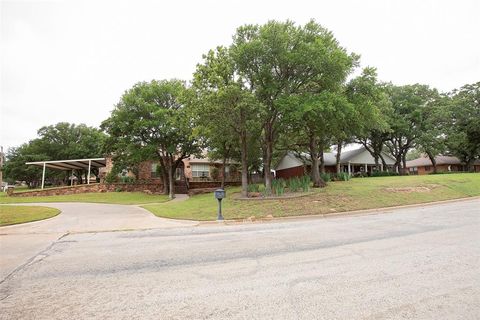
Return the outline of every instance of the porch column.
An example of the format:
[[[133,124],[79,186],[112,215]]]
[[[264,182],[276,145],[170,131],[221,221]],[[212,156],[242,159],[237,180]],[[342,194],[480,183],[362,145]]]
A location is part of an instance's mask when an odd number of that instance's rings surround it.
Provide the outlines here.
[[[87,179],[87,184],[90,184],[90,180],[91,164],[91,160],[89,160],[88,170]]]
[[[73,177],[74,171],[72,168],[70,179],[70,185],[73,186]]]
[[[381,171],[383,171],[383,163],[381,163],[380,166]]]
[[[368,173],[368,167],[366,163],[365,164],[365,173]]]
[[[41,190],[42,189],[44,189],[45,171],[46,169],[46,164],[44,161],[43,165],[42,180]]]
[[[351,165],[349,160],[348,165],[348,174],[351,175]]]

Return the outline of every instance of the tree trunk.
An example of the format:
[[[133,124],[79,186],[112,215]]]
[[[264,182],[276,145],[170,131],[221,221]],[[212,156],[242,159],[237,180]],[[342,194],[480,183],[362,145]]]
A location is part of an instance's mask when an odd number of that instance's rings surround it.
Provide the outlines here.
[[[473,163],[474,165],[475,158],[471,158],[467,161],[466,162],[466,166],[467,172],[474,172],[474,168]]]
[[[273,152],[273,141],[271,136],[272,134],[272,130],[270,125],[266,125],[264,129],[265,142],[264,159],[263,163],[265,187],[265,194],[269,197],[272,193],[272,186],[271,167],[271,163]]]
[[[402,175],[407,175],[408,171],[407,173],[406,162],[406,153],[407,152],[403,153],[402,158]]]
[[[316,188],[325,187],[326,185],[324,181],[322,179],[320,175],[319,166],[320,166],[319,162],[319,158],[318,145],[316,140],[314,136],[312,135],[311,135],[309,140],[309,145],[311,161],[311,175],[313,183],[313,187]]]
[[[168,169],[169,187],[169,197],[170,199],[174,199],[175,197],[175,186],[174,171],[174,167],[172,163],[173,162],[172,159],[169,159]]]
[[[379,168],[380,167],[379,164],[379,158],[378,154],[375,154],[374,159],[375,166],[375,170],[376,172],[380,171]]]
[[[437,165],[435,157],[431,152],[426,152],[427,155],[432,163],[433,169],[433,173],[436,174],[437,172]]]
[[[248,147],[247,146],[247,138],[246,131],[244,128],[241,133],[241,163],[242,167],[241,180],[242,187],[241,196],[243,197],[247,197],[248,189],[248,170],[247,151]]]
[[[340,141],[337,145],[336,163],[336,171],[338,175],[341,171],[340,165],[340,161],[342,149],[342,142]]]
[[[222,170],[221,185],[221,189],[224,189],[225,185],[225,181],[226,169],[225,167],[226,163],[226,157],[224,156],[222,160]]]
[[[386,162],[382,154],[380,152],[379,156],[382,162],[383,167],[383,171],[388,171],[387,163]]]
[[[319,151],[320,165],[320,171],[323,175],[324,174],[326,173],[325,166],[324,156],[323,147],[321,151]]]
[[[401,155],[396,155],[395,158],[395,162],[394,167],[397,173],[398,172],[399,174],[403,173],[401,171]]]
[[[168,175],[166,171],[166,169],[164,169],[162,173],[162,178],[164,187],[163,190],[163,194],[168,196],[170,188],[169,187],[169,180]]]
[[[159,158],[159,161],[161,172],[163,187],[163,194],[165,195],[169,195],[169,183],[167,167],[164,160],[164,156],[163,158],[162,155],[158,154]]]

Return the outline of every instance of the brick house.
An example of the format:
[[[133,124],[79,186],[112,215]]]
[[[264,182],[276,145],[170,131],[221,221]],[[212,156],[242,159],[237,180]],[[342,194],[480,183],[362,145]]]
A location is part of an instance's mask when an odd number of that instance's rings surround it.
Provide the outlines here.
[[[222,162],[208,159],[209,158],[198,158],[193,156],[183,160],[177,169],[175,174],[176,186],[190,188],[193,182],[195,187],[220,185],[222,174]],[[159,170],[159,162],[154,160],[148,160],[139,164],[138,169],[138,176],[135,176],[132,172],[128,172],[127,175],[134,177],[138,180],[151,183],[162,184],[162,179]],[[225,181],[231,184],[236,184],[241,181],[241,174],[238,163],[228,160],[226,168],[226,177]],[[102,173],[103,177],[112,170],[113,164],[111,158],[107,158],[106,162],[106,166]]]
[[[346,172],[350,174],[360,173],[364,173],[368,174],[374,171],[375,165],[374,159],[368,151],[363,147],[358,149],[342,152],[340,158],[340,168],[342,172]],[[287,179],[297,176],[302,176],[311,172],[311,162],[308,154],[303,154],[299,156],[291,152],[287,152],[279,161],[275,167],[276,177]],[[324,152],[324,160],[325,172],[330,173],[336,173],[336,153],[332,152]],[[393,157],[385,153],[381,153],[387,165],[387,170],[392,171],[395,161]],[[381,165],[383,171],[383,165]]]
[[[468,171],[466,167],[457,157],[451,156],[444,156],[440,155],[435,157],[436,162],[437,172],[463,172]],[[407,162],[406,164],[409,174],[414,174],[423,175],[433,173],[433,165],[431,161],[428,157],[422,157]],[[480,172],[480,160],[476,160],[474,163],[474,172]]]

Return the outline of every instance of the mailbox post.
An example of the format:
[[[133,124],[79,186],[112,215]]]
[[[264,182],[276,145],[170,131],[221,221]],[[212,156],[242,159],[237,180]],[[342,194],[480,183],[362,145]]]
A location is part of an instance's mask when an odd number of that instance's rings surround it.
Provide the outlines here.
[[[226,195],[225,190],[221,189],[218,189],[214,191],[214,195],[215,197],[218,201],[218,212],[217,221],[223,221],[224,219],[222,215],[221,203],[222,199],[226,197]]]

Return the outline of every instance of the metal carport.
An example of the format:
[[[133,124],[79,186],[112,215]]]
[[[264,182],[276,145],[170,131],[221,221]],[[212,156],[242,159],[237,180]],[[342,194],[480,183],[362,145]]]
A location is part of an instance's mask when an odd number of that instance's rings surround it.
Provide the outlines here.
[[[87,180],[87,184],[91,183],[90,182],[90,176],[91,168],[98,168],[106,166],[106,158],[90,158],[88,159],[60,160],[48,161],[27,162],[26,165],[31,165],[38,166],[43,168],[42,179],[42,189],[44,189],[45,171],[46,167],[58,170],[67,171],[73,170],[78,169],[88,169]]]

